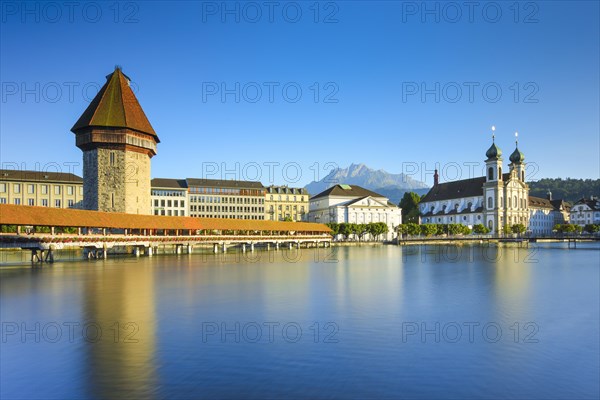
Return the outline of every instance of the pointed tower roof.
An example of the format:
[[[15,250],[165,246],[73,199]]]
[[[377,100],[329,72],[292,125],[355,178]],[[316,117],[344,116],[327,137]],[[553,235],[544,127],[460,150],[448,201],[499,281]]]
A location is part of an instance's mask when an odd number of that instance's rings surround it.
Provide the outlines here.
[[[151,125],[133,92],[129,85],[130,79],[122,72],[120,67],[116,66],[114,72],[106,77],[107,81],[82,115],[72,128],[71,131],[75,133],[83,128],[95,127],[127,128],[153,136],[158,143],[159,141],[158,136]]]

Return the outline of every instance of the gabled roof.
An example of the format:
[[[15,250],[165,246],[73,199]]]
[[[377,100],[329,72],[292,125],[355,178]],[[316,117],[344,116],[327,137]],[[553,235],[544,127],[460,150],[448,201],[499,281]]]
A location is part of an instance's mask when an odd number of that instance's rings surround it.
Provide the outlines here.
[[[183,189],[187,189],[187,183],[185,180],[181,179],[156,178],[151,180],[151,188],[166,188]]]
[[[127,128],[144,133],[152,136],[159,142],[158,138],[133,92],[129,85],[129,78],[123,73],[119,67],[116,67],[114,72],[107,76],[107,81],[70,131],[76,133],[80,130],[90,127],[96,127]]]
[[[443,183],[433,186],[427,194],[421,199],[421,203],[428,202],[448,200],[469,197],[483,196],[483,186],[486,181],[486,176]],[[502,174],[503,181],[506,182],[510,179],[510,172]]]
[[[251,181],[227,180],[208,179],[186,178],[187,183],[189,187],[201,187],[224,188],[253,189],[265,189],[261,182]]]
[[[588,206],[591,210],[595,211],[600,210],[600,202],[595,198],[588,199],[584,198],[583,198],[579,200],[573,205],[580,205],[584,204]]]
[[[0,180],[22,181],[41,182],[47,181],[50,182],[60,182],[77,183],[79,184],[83,182],[82,178],[72,173],[52,172],[35,171],[27,170],[20,170],[0,169]]]
[[[342,185],[338,184],[310,198],[313,199],[330,196],[347,197],[358,197],[363,198],[369,196],[379,198],[386,198],[382,195],[356,185]]]
[[[371,196],[366,196],[351,201],[347,203],[340,204],[337,206],[350,206],[360,202],[368,198],[373,198],[373,201],[378,203],[372,206],[376,206],[390,206],[390,205],[386,204],[390,202],[385,203]],[[391,206],[392,207],[396,207],[395,205],[391,204]]]
[[[467,197],[483,196],[483,186],[486,180],[484,176],[475,178],[443,183],[436,185],[434,185],[421,201],[421,203]]]
[[[537,197],[533,196],[529,196],[529,200],[528,203],[530,207],[545,208],[554,210],[555,208],[551,201],[547,199]]]

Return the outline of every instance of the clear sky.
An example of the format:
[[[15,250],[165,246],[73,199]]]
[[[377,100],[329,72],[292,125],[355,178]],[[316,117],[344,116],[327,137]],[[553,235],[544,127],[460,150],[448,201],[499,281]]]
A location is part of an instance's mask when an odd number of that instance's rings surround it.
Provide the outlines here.
[[[117,63],[132,80],[136,95],[161,140],[152,164],[152,177],[258,178],[264,183],[303,185],[324,176],[332,165],[359,163],[394,173],[406,172],[431,184],[431,171],[438,162],[445,172],[441,179],[467,178],[472,168],[463,163],[482,163],[491,141],[491,124],[496,126],[496,141],[507,157],[514,149],[514,132],[519,130],[519,146],[530,163],[532,178],[553,177],[599,178],[600,171],[599,1],[481,2],[371,2],[349,1],[325,2],[74,2],[3,2],[0,30],[0,79],[2,84],[0,122],[0,163],[9,169],[17,165],[30,169],[65,170],[76,162],[75,172],[81,173],[82,157],[70,129]]]

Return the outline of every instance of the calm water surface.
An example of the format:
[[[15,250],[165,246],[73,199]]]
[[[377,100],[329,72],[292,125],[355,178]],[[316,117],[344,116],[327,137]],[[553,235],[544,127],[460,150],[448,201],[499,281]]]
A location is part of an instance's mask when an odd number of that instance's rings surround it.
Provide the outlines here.
[[[527,249],[484,247],[397,247],[391,246],[260,252],[249,254],[159,256],[152,258],[60,262],[41,268],[0,266],[0,307],[2,326],[0,395],[1,399],[26,398],[284,398],[598,398],[600,394],[600,298],[600,250],[597,245],[580,246],[575,251],[556,244]]]

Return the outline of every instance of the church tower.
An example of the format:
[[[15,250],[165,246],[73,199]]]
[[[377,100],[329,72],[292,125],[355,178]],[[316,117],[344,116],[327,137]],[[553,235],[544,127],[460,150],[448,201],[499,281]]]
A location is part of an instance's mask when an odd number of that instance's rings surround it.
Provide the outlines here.
[[[524,154],[518,149],[518,133],[515,131],[515,136],[516,148],[509,158],[510,162],[509,167],[510,170],[509,179],[505,188],[507,201],[506,214],[506,220],[509,225],[520,224],[528,226],[529,216],[529,188],[525,181],[525,171],[526,167]]]
[[[484,197],[483,199],[484,205],[483,210],[485,225],[489,228],[491,232],[499,232],[502,228],[501,224],[503,213],[503,186],[502,163],[502,151],[495,143],[495,127],[492,125],[492,137],[493,143],[486,153],[487,158],[485,162],[486,168],[486,179],[483,188]]]
[[[83,152],[84,209],[91,210],[137,214],[151,214],[150,160],[155,155],[159,139],[138,102],[130,86],[130,80],[117,65],[114,71],[106,77],[107,81],[71,130],[76,136],[76,144]]]

